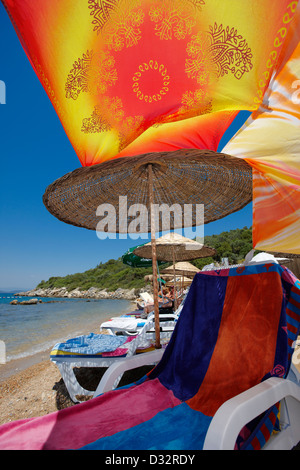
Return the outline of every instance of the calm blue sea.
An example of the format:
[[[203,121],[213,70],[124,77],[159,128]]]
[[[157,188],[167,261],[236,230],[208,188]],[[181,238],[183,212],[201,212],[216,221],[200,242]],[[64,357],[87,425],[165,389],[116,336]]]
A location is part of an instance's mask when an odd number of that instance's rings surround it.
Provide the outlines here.
[[[132,303],[126,300],[117,300],[109,299],[97,300],[75,299],[41,298],[42,302],[35,305],[9,305],[14,298],[20,301],[30,299],[30,297],[18,297],[11,293],[0,293],[0,340],[5,341],[6,347],[7,361],[22,358],[45,351],[53,346],[56,342],[91,332],[99,332],[100,324],[107,319],[134,310]]]

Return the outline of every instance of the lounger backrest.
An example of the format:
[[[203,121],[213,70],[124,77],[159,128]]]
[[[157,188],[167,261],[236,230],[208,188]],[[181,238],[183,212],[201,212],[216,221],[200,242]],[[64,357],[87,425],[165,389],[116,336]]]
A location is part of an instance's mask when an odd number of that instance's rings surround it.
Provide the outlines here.
[[[140,294],[140,296],[145,302],[149,303],[153,303],[154,301],[153,296],[146,292],[144,292]]]

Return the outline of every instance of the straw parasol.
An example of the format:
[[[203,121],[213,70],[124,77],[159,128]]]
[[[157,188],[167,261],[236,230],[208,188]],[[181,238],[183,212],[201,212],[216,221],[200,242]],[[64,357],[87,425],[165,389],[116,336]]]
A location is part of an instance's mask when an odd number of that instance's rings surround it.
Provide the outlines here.
[[[252,169],[244,160],[208,150],[194,149],[182,149],[171,152],[157,152],[129,157],[118,158],[94,165],[79,168],[61,177],[48,186],[43,197],[43,202],[50,213],[63,222],[96,231],[100,216],[95,212],[100,204],[108,204],[118,209],[115,214],[107,215],[107,231],[118,233],[130,233],[130,223],[135,217],[127,213],[127,220],[120,215],[121,209],[119,196],[127,197],[127,207],[140,203],[147,208],[147,229],[151,226],[150,204],[166,204],[170,207],[177,203],[181,209],[186,204],[204,204],[204,223],[212,222],[241,209],[252,200]],[[183,223],[171,214],[170,222],[164,223],[163,217],[159,217],[156,230],[161,231],[182,228]],[[192,227],[196,224],[196,216],[193,212]]]
[[[184,276],[179,279],[176,280],[181,283],[182,286],[187,286],[191,284],[193,280],[190,278]],[[172,282],[171,280],[166,283],[166,286],[173,286],[174,284],[174,279]]]
[[[192,149],[182,149],[171,152],[158,152],[129,157],[118,158],[95,165],[79,168],[63,176],[48,186],[43,197],[43,202],[50,213],[63,222],[92,230],[99,228],[99,218],[98,207],[104,205],[115,210],[108,211],[105,219],[106,225],[101,229],[105,232],[120,233],[131,233],[134,218],[126,209],[140,202],[145,209],[140,220],[141,232],[151,232],[151,254],[153,270],[153,276],[156,347],[160,348],[160,334],[158,298],[157,259],[155,232],[183,227],[183,221],[171,214],[167,222],[162,215],[156,219],[154,204],[165,204],[171,207],[175,204],[182,210],[186,204],[194,205],[203,204],[205,209],[204,216],[204,223],[216,220],[240,209],[252,200],[252,169],[244,160],[208,150]],[[200,224],[194,211],[188,226]],[[194,258],[199,257],[199,250]]]
[[[166,268],[162,271],[163,275],[167,275],[172,272],[181,276],[180,282],[181,286],[184,285],[184,279],[192,278],[189,280],[191,281],[196,273],[201,271],[197,267],[188,262],[177,262],[176,264],[167,268]]]
[[[161,237],[155,241],[156,248],[155,249],[155,255],[156,259],[166,261],[173,261],[173,270],[175,298],[174,300],[175,308],[177,308],[175,266],[175,260],[182,260],[193,259],[212,256],[216,253],[215,249],[206,246],[196,241],[182,236],[173,231]],[[152,243],[147,243],[146,245],[140,246],[134,250],[134,254],[148,258],[153,258]]]
[[[188,262],[184,261],[182,262],[177,262],[174,266],[170,266],[161,271],[162,274],[168,274],[174,271],[174,269],[176,274],[180,274],[184,276],[193,276],[198,272],[200,272],[200,269]]]
[[[156,239],[156,250],[157,260],[164,261],[172,261],[175,266],[175,260],[185,260],[201,258],[215,255],[216,250],[191,239],[185,237],[175,232],[171,232]],[[138,247],[134,250],[134,254],[147,258],[152,258],[151,242]]]
[[[164,281],[164,282],[169,280],[173,278],[173,275],[160,275],[159,278],[160,280]],[[150,275],[146,275],[145,274],[144,279],[147,283],[147,281],[152,282],[153,280],[153,276],[151,273]]]

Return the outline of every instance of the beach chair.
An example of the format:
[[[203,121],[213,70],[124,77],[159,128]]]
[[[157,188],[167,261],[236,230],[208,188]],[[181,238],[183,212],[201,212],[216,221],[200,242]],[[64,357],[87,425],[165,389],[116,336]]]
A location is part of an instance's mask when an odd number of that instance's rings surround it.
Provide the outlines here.
[[[134,315],[130,314],[126,314],[122,316],[118,317],[112,317],[111,319],[104,322],[100,325],[100,332],[106,330],[109,334],[124,333],[129,335],[133,334],[138,334],[148,321],[154,321],[154,310],[148,314],[146,318],[135,317]],[[186,296],[185,294],[180,305],[175,312],[164,313],[164,308],[159,309],[159,317],[161,325],[161,332],[170,331],[171,326],[174,329],[176,323],[179,317],[181,311],[183,307]],[[147,332],[147,337],[150,333],[154,334],[154,330],[150,329]],[[166,328],[166,321],[168,326]],[[174,323],[172,326],[172,322]]]
[[[154,300],[153,295],[150,294],[146,292],[142,292],[144,293],[140,293],[140,296],[145,303],[149,304],[153,304],[154,302]]]
[[[122,335],[98,334],[91,333],[87,335],[82,335],[54,345],[50,353],[50,359],[58,367],[72,401],[78,403],[86,400],[86,397],[94,397],[94,391],[85,389],[79,382],[74,372],[74,368],[86,367],[105,368],[109,368],[116,362],[132,356],[135,354],[143,354],[144,365],[156,364],[153,362],[147,362],[148,356],[144,354],[154,350],[155,336],[155,329],[154,318],[153,314],[135,334],[126,334],[125,329]],[[163,347],[167,344],[174,330],[175,324],[173,319],[170,321],[166,321],[160,329],[160,336]],[[116,388],[124,373],[121,372],[111,385],[111,389]],[[101,380],[99,386],[102,387]]]
[[[100,325],[100,332],[105,330],[111,335],[120,334],[135,335],[139,334],[141,330],[147,322],[154,320],[154,314],[152,311],[147,317],[147,319],[139,319],[127,317],[113,317],[109,320],[104,322]],[[174,322],[173,328],[175,327],[175,323],[178,317],[174,312],[169,314],[159,314],[160,322],[162,327],[162,331],[164,331],[164,322]]]
[[[293,380],[291,361],[294,346],[299,334],[300,306],[300,283],[288,269],[273,263],[256,266],[248,266],[196,274],[173,334],[165,352],[158,350],[151,353],[157,359],[160,354],[161,359],[153,370],[137,383],[96,396],[86,403],[45,416],[6,424],[0,427],[0,449],[73,449],[150,450],[169,450],[226,449],[290,449],[300,441],[300,390],[298,380]],[[121,369],[131,361],[138,365],[140,356],[134,356],[113,366],[113,374],[118,375]]]

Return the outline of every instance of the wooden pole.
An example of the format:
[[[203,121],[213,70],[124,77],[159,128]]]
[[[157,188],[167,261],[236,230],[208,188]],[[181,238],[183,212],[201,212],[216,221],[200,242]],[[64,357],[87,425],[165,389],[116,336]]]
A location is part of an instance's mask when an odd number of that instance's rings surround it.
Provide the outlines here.
[[[154,206],[153,183],[152,164],[148,164],[148,173],[149,195],[150,214],[151,232],[151,238],[152,258],[153,280],[153,287],[154,305],[155,327],[155,349],[161,349],[160,338],[160,333],[159,310],[158,296],[157,261],[156,243],[155,234],[155,219]]]
[[[176,284],[176,279],[175,262],[175,249],[173,245],[172,249],[173,253],[173,265],[174,283],[174,306],[175,312],[177,309],[177,301]]]

